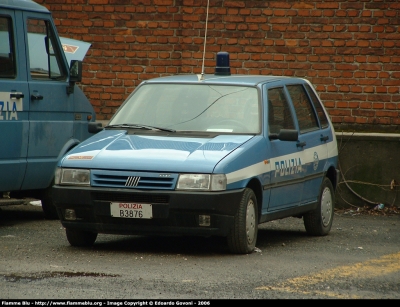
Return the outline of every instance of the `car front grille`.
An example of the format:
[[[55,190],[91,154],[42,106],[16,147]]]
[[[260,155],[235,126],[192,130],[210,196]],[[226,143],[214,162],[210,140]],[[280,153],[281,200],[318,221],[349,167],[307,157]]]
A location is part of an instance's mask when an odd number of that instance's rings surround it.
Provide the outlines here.
[[[92,170],[91,175],[91,185],[94,187],[125,188],[130,189],[147,189],[170,190],[174,190],[178,176],[178,174],[164,173],[140,172],[111,171],[97,170]]]

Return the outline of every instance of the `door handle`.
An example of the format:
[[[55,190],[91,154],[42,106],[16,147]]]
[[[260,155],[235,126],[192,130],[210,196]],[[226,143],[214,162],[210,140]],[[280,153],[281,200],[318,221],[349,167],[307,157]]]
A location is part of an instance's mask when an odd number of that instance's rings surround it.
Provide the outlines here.
[[[11,98],[17,99],[24,98],[24,94],[22,93],[11,93],[10,95],[10,99]]]
[[[34,100],[43,100],[43,96],[39,94],[31,94],[31,99]]]
[[[306,142],[299,142],[295,145],[298,147],[302,147],[306,146]]]
[[[323,141],[327,141],[329,138],[329,136],[321,136],[320,140]]]

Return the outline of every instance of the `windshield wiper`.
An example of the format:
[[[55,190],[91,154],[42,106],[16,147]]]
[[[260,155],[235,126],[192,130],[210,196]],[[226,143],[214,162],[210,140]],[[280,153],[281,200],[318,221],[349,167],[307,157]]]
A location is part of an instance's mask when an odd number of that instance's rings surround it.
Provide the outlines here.
[[[104,128],[127,128],[138,129],[153,130],[157,130],[171,132],[176,132],[176,130],[172,129],[159,127],[146,125],[138,124],[128,124],[124,123],[126,124],[118,124],[112,125],[108,125]]]

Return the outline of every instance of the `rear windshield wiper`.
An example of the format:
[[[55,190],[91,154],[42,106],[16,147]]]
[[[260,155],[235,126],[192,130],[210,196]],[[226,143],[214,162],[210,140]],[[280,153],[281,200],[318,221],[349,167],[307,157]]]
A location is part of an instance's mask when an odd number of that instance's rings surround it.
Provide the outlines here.
[[[104,128],[125,128],[138,129],[153,130],[157,130],[171,132],[176,132],[176,130],[167,128],[158,127],[146,125],[138,124],[117,124],[113,125],[108,125]]]

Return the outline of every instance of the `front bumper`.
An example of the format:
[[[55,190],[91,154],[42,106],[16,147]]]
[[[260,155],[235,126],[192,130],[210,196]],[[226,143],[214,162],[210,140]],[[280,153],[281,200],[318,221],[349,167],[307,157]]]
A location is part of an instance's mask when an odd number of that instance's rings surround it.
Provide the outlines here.
[[[233,224],[235,215],[242,197],[243,189],[231,191],[215,192],[151,191],[123,189],[106,189],[102,188],[61,186],[55,185],[53,189],[53,200],[62,224],[65,228],[77,229],[99,233],[143,235],[176,235],[227,236]],[[152,203],[153,219],[118,218],[110,216],[110,202]],[[210,226],[199,226],[199,215],[210,215]],[[76,220],[65,220],[65,209],[74,209],[76,214]]]

